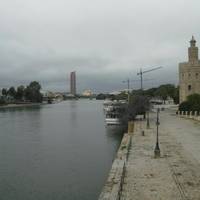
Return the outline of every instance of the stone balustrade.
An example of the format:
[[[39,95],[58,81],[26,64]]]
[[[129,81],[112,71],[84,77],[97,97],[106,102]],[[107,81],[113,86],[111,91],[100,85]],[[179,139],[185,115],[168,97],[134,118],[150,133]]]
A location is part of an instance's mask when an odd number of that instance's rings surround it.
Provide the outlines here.
[[[181,117],[184,118],[192,119],[195,120],[200,121],[200,112],[196,111],[177,111],[176,114]]]

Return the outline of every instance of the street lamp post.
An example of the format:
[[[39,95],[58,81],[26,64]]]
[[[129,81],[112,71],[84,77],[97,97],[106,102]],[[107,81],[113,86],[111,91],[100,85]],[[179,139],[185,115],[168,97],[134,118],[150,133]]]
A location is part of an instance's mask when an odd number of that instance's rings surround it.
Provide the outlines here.
[[[150,127],[149,118],[149,109],[147,112],[147,129],[151,128]]]
[[[159,107],[157,110],[157,117],[156,124],[157,128],[156,141],[156,145],[154,150],[154,154],[155,158],[161,157],[160,156],[160,152],[159,143],[158,128],[160,124],[159,119]]]

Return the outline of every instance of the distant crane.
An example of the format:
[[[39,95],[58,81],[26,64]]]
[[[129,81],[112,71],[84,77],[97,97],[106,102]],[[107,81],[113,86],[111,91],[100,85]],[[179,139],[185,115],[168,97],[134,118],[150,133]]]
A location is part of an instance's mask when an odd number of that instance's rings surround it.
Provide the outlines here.
[[[143,71],[142,72],[142,68],[140,68],[140,72],[136,74],[139,75],[140,75],[141,86],[141,90],[143,90],[143,74],[146,73],[156,70],[161,69],[159,68],[163,68],[161,66],[159,67],[153,68],[149,70]]]
[[[126,83],[127,83],[128,92],[129,92],[130,86],[130,79],[128,77],[128,79],[121,82]]]
[[[136,80],[130,80],[129,78],[126,80],[122,81],[122,83],[126,83],[127,85],[127,91],[129,92],[131,90],[130,87],[130,82],[136,82],[140,81],[140,79]],[[155,79],[144,79],[146,80],[142,80],[145,81],[150,81]]]
[[[128,79],[121,82],[126,83],[127,83],[128,91],[128,104],[130,101],[130,96],[129,92],[130,86],[130,79],[128,77]]]
[[[141,81],[139,80],[130,80],[129,78],[126,80],[122,81],[122,83],[127,83],[127,87],[128,99],[128,103],[130,99],[130,82]],[[146,81],[152,80],[150,79],[148,80],[143,80]]]

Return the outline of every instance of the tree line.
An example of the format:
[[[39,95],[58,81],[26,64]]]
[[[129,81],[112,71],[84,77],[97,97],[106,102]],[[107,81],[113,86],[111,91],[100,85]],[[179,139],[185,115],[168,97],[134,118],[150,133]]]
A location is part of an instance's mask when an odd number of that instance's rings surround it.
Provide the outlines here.
[[[130,96],[146,96],[150,98],[156,97],[154,98],[159,98],[165,102],[167,99],[169,97],[173,99],[175,104],[178,104],[179,102],[179,87],[177,87],[172,84],[163,84],[165,85],[160,85],[159,87],[147,89],[148,90],[134,90],[130,92]],[[101,100],[106,98],[110,98],[114,100],[127,99],[127,92],[123,91],[121,93],[117,95],[103,94],[102,93],[97,95],[96,99],[100,99]]]
[[[165,102],[166,101],[168,97],[172,99],[173,99],[174,103],[177,104],[179,103],[179,87],[177,87],[172,84],[165,84],[163,85],[158,86],[160,87],[151,88],[146,90],[140,91],[142,90],[136,90],[132,91],[132,94],[135,95],[141,94],[145,96],[147,96],[151,98],[159,98]]]
[[[26,86],[21,85],[16,88],[16,90],[13,86],[8,89],[4,88],[2,90],[2,94],[0,102],[0,104],[12,103],[29,102],[34,103],[38,103],[42,102],[42,94],[40,93],[41,87],[41,86],[37,81],[33,81],[27,86]]]

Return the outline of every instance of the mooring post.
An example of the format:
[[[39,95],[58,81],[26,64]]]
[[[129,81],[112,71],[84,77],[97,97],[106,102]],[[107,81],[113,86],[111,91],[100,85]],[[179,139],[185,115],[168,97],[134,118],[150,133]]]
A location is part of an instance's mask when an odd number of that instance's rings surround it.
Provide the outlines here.
[[[128,121],[128,132],[129,134],[134,132],[134,121]]]

